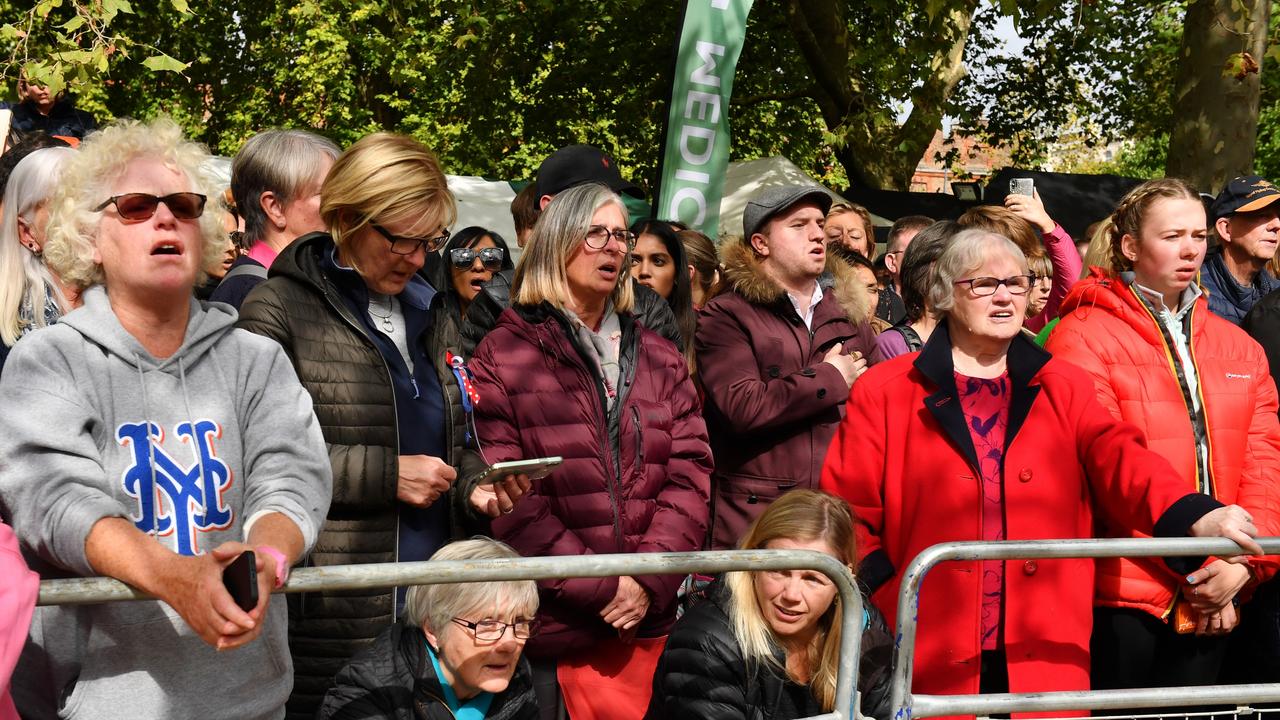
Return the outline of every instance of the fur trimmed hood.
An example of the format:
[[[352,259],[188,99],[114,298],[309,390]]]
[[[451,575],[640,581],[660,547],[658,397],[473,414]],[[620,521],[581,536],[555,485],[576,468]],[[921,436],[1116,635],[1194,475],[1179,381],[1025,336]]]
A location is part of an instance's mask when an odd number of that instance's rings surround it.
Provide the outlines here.
[[[739,241],[733,241],[722,246],[721,253],[724,269],[725,289],[734,291],[752,304],[768,306],[782,301],[786,291],[765,272],[760,260],[750,247]],[[867,308],[866,293],[858,290],[858,278],[852,267],[827,252],[825,271],[832,279],[830,291],[826,289],[827,283],[823,282],[825,292],[833,294],[847,318],[856,325],[868,322],[874,313],[875,308]]]

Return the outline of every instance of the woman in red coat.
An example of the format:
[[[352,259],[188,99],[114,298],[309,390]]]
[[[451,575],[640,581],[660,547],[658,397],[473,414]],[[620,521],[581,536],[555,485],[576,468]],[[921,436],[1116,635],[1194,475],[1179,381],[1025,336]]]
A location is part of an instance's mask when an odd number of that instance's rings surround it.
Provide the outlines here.
[[[1064,314],[1046,349],[1082,368],[1090,375],[1102,405],[1116,418],[1133,423],[1144,432],[1150,447],[1172,463],[1184,492],[1198,492],[1247,509],[1265,535],[1276,535],[1275,514],[1280,501],[1280,435],[1276,390],[1263,349],[1237,326],[1211,313],[1195,278],[1206,253],[1206,213],[1196,190],[1178,179],[1150,180],[1128,193],[1112,215],[1112,273],[1099,270],[1076,286],[1064,305]],[[1150,687],[1215,683],[1227,650],[1227,637],[1240,619],[1233,603],[1246,586],[1268,578],[1274,571],[1273,557],[1251,566],[1216,560],[1187,578],[1169,575],[1157,559],[1099,559],[1093,644],[1094,688]],[[1104,534],[1121,537],[1143,534],[1125,525],[1101,527]]]
[[[1186,490],[1163,459],[1146,449],[1138,429],[1111,417],[1099,405],[1087,374],[1050,356],[1020,334],[1031,280],[1023,253],[1008,239],[975,228],[958,234],[937,262],[929,301],[942,320],[921,352],[903,355],[871,369],[854,384],[846,416],[827,455],[822,488],[848,498],[860,521],[860,575],[886,619],[895,623],[901,572],[920,551],[939,542],[970,540],[1081,538],[1093,535],[1095,512],[1117,523],[1160,536],[1225,535],[1258,550],[1246,534],[1257,533],[1244,510]],[[945,563],[931,572],[921,591],[913,689],[924,694],[1088,689],[1093,560],[1082,559]]]
[[[564,457],[564,465],[534,485],[512,512],[492,521],[492,534],[526,556],[692,551],[699,549],[708,523],[711,455],[696,393],[683,357],[674,345],[634,321],[627,254],[636,237],[627,230],[626,212],[618,197],[605,186],[590,184],[559,193],[539,219],[514,275],[513,303],[479,345],[472,363],[479,397],[475,411],[478,440],[488,463],[553,456]],[[528,646],[544,716],[552,717],[561,696],[574,720],[639,718],[644,714],[663,640],[674,622],[679,575],[568,579],[541,583],[540,633]]]

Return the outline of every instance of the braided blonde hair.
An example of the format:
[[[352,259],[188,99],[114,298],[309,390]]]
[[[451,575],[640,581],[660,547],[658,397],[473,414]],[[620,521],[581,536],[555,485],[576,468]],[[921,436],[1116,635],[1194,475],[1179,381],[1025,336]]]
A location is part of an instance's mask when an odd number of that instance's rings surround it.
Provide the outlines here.
[[[1120,272],[1133,269],[1133,261],[1123,254],[1122,239],[1126,235],[1136,238],[1140,237],[1141,226],[1153,204],[1160,199],[1188,199],[1200,202],[1200,194],[1186,181],[1176,178],[1162,178],[1145,182],[1132,190],[1122,198],[1110,218],[1110,257],[1113,271]]]

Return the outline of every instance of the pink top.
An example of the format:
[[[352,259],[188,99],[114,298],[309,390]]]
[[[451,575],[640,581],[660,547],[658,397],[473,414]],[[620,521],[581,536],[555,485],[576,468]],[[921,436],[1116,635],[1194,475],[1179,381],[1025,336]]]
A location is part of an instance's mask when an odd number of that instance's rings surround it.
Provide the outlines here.
[[[983,496],[981,512],[982,541],[998,541],[1005,539],[1002,469],[1010,400],[1010,388],[1007,374],[993,379],[972,378],[956,373],[955,378],[959,399],[975,450],[981,476],[979,480]],[[1000,643],[1004,565],[1000,560],[982,561],[982,584],[981,627],[982,650],[998,650]]]
[[[259,241],[251,248],[247,254],[250,258],[258,262],[269,269],[279,253],[273,249],[265,241]],[[1056,277],[1055,279],[1055,288],[1056,286]]]
[[[0,607],[0,720],[20,720],[9,691],[11,678],[27,637],[39,587],[39,576],[29,569],[21,555],[16,537],[8,525],[0,523]]]
[[[1083,267],[1083,262],[1076,248],[1073,240],[1061,225],[1055,223],[1053,230],[1043,235],[1043,241],[1053,266],[1052,287],[1044,310],[1038,315],[1025,321],[1024,326],[1034,332],[1039,332],[1053,319],[1058,316],[1058,309],[1070,290],[1080,277]]]

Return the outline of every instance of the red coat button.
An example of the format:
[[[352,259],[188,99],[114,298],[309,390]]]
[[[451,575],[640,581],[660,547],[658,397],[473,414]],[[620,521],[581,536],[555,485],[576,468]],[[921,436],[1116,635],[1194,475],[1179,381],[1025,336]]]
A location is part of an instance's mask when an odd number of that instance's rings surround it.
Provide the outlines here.
[[[1024,562],[1023,569],[1024,574],[1030,576],[1035,574],[1038,570],[1038,563],[1034,560],[1029,560]]]
[[[1020,472],[1018,476],[1019,481],[1025,483],[1029,482],[1032,478],[1033,474],[1032,470],[1028,468],[1023,468]]]

